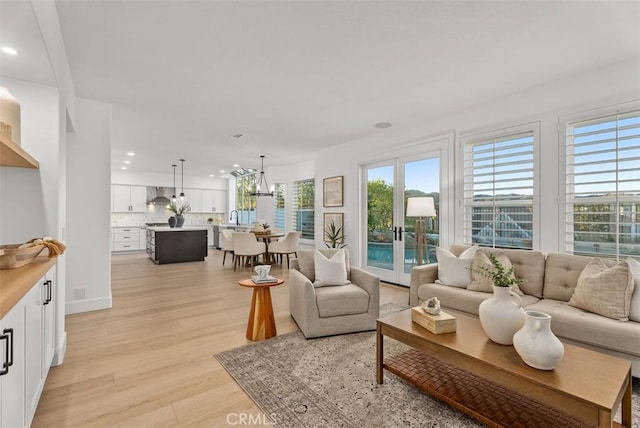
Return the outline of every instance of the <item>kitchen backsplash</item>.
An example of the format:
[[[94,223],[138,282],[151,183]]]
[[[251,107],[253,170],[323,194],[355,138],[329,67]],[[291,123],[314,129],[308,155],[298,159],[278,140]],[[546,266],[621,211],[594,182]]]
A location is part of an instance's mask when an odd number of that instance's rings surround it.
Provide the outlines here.
[[[146,213],[111,213],[111,227],[123,226],[126,227],[144,226],[148,223],[167,223],[170,216],[170,212],[155,212],[151,211]],[[195,226],[206,225],[209,218],[214,218],[214,224],[223,223],[227,223],[226,215],[220,214],[185,213],[185,226]]]

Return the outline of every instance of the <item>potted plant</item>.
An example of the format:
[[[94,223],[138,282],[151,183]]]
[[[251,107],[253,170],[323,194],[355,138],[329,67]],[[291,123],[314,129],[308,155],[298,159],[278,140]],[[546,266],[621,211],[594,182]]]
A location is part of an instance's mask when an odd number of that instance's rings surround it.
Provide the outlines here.
[[[213,224],[214,220],[214,219],[210,217],[210,218],[207,219],[207,223],[209,224]]]
[[[180,205],[176,204],[175,202],[171,202],[168,206],[168,210],[174,213],[177,221],[176,223],[176,227],[182,227],[184,223],[184,218],[183,213],[189,210],[191,204],[187,203],[184,203]]]
[[[475,272],[487,278],[491,279],[494,285],[498,287],[510,287],[514,285],[520,285],[526,281],[521,278],[517,278],[514,273],[514,266],[507,270],[505,268],[502,264],[496,257],[494,253],[489,253],[488,257],[492,264],[493,268],[483,265],[478,266]]]
[[[342,227],[337,226],[333,220],[332,220],[330,224],[326,228],[325,232],[328,242],[325,242],[328,248],[342,248],[347,245],[342,243],[345,237],[342,232]]]
[[[261,223],[261,225],[263,229],[264,233],[269,234],[271,233],[270,226],[267,222],[263,222],[265,223]]]

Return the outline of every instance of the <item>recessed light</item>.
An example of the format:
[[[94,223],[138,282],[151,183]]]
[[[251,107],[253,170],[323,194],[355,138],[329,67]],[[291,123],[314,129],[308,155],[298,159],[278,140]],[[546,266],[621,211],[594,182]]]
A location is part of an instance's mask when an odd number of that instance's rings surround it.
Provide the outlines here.
[[[126,160],[122,162],[125,164],[131,164],[131,161]]]
[[[241,165],[237,164],[233,164],[234,169],[235,168],[237,168]]]
[[[220,170],[220,173],[224,173],[227,171],[223,170]]]
[[[243,136],[244,138],[244,134],[240,133],[237,133],[235,134],[231,137],[238,139],[242,138]]]
[[[120,168],[123,170],[127,170],[127,167],[123,166]]]
[[[391,123],[385,122],[380,122],[373,125],[377,128],[388,128],[392,126]]]
[[[209,174],[209,178],[210,177],[212,178],[216,176],[213,174]]]
[[[127,156],[135,156],[135,153],[133,152],[127,152],[127,154],[126,152]]]
[[[17,55],[18,53],[18,51],[11,47],[7,46],[4,46],[0,49],[5,53],[11,55]]]

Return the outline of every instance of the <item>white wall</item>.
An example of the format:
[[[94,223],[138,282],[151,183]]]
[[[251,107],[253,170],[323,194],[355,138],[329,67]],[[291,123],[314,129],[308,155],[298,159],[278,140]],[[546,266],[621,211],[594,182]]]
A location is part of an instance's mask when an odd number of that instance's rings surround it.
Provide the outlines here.
[[[534,121],[540,123],[541,129],[539,176],[540,180],[540,209],[545,221],[536,231],[538,239],[534,245],[543,252],[562,251],[560,237],[562,226],[559,220],[559,149],[563,141],[559,139],[557,125],[559,116],[640,98],[640,61],[636,59],[546,84],[472,108],[456,112],[444,112],[434,117],[427,117],[410,127],[382,129],[368,137],[318,152],[316,160],[316,248],[321,246],[321,225],[323,212],[321,195],[323,178],[344,174],[345,198],[345,227],[346,241],[350,249],[358,248],[361,237],[358,229],[359,207],[358,198],[359,162],[379,160],[385,156],[391,158],[422,139],[454,132],[456,138],[452,152],[455,157],[455,222],[452,242],[462,242],[462,227],[460,159],[462,155],[458,146],[459,135],[477,130],[498,129],[508,125],[516,125]],[[362,254],[353,254],[353,262],[358,265]]]
[[[110,282],[110,199],[111,105],[79,98],[77,102],[75,133],[68,134],[67,149],[67,278],[66,288],[67,298],[66,310],[67,314],[111,307],[112,302]]]
[[[167,187],[173,187],[173,173],[170,169],[167,174],[139,173],[133,173],[125,171],[121,171],[113,172],[111,178],[113,184],[122,184]],[[224,190],[227,191],[229,186],[229,179],[225,178],[213,178],[195,177],[184,175],[184,186],[182,186],[182,181],[180,175],[180,170],[178,165],[176,177],[176,187],[179,192],[182,187],[187,188]]]

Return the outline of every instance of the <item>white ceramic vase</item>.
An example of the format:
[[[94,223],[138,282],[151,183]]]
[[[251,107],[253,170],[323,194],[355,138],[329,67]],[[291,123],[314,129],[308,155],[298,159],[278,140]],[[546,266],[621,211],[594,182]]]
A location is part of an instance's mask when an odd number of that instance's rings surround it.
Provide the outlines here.
[[[513,338],[513,344],[516,351],[527,365],[542,370],[552,370],[558,362],[562,359],[564,352],[564,347],[562,343],[553,333],[550,328],[551,316],[545,313],[531,310],[525,312],[526,315],[524,327],[517,332]]]
[[[512,345],[514,334],[524,326],[525,316],[520,297],[508,287],[503,287],[493,286],[493,297],[482,302],[479,307],[479,318],[484,331],[491,340],[502,345]]]
[[[15,142],[16,144],[20,145],[21,139],[21,128],[20,105],[14,96],[10,94],[7,88],[0,87],[0,131]]]

